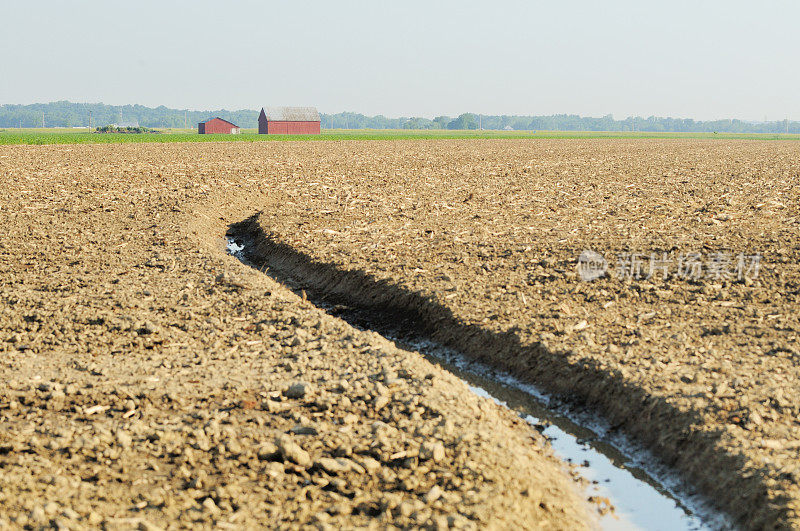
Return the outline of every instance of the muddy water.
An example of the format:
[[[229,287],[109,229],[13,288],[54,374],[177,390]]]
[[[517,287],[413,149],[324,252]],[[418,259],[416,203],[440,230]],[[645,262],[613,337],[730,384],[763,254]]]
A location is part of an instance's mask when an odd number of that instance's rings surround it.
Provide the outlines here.
[[[698,530],[731,528],[724,516],[712,510],[670,471],[659,465],[649,453],[630,444],[624,437],[605,426],[602,420],[585,411],[571,411],[567,404],[558,403],[531,386],[481,364],[473,362],[459,353],[427,340],[417,334],[416,327],[394,316],[380,314],[374,310],[358,309],[326,301],[323,294],[314,294],[313,288],[274,270],[269,270],[267,274],[295,291],[305,290],[310,301],[329,313],[359,328],[375,331],[396,342],[399,347],[418,351],[462,379],[472,391],[516,412],[534,428],[547,437],[554,450],[563,460],[580,465],[580,474],[590,482],[586,495],[602,500],[598,507],[604,507],[607,501],[614,509],[602,515],[600,521],[602,528],[609,530]],[[227,244],[228,252],[250,266],[243,242],[229,238]]]
[[[601,517],[603,529],[650,529],[667,530],[688,529],[695,530],[725,527],[723,519],[709,511],[703,505],[701,500],[684,499],[658,481],[649,473],[648,456],[638,452],[621,437],[614,438],[598,421],[585,414],[571,414],[565,406],[554,403],[536,389],[505,374],[498,374],[483,365],[471,363],[466,358],[439,346],[422,344],[417,348],[467,383],[472,391],[514,411],[548,438],[555,452],[564,460],[580,465],[580,474],[591,483],[587,490],[588,495],[609,500],[615,511]],[[678,478],[668,478],[673,485],[679,484]]]

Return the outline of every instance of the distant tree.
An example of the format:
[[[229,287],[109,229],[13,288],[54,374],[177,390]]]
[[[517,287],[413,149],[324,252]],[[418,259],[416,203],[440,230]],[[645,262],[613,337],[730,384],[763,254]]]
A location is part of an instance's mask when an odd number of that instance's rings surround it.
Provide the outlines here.
[[[452,119],[451,117],[445,116],[436,116],[433,121],[436,125],[438,129],[446,129],[448,124]]]
[[[470,113],[465,113],[460,115],[454,120],[448,123],[447,128],[453,130],[469,130],[478,129],[478,120],[477,115]]]
[[[419,117],[412,117],[407,120],[403,125],[403,129],[430,129],[434,128],[434,122],[428,119]]]

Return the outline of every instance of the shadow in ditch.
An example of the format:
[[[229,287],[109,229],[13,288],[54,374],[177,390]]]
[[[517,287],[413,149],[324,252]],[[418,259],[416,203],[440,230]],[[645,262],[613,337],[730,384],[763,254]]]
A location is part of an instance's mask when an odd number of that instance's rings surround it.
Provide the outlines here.
[[[632,487],[633,506],[622,508],[633,515],[630,524],[652,529],[688,529],[729,527],[728,519],[715,511],[722,511],[732,516],[738,524],[751,528],[780,527],[786,520],[786,505],[771,497],[759,475],[742,476],[744,457],[716,448],[721,434],[704,430],[698,413],[680,411],[666,401],[626,382],[620,374],[601,368],[589,359],[570,364],[565,352],[551,351],[540,344],[523,344],[514,331],[496,332],[459,320],[451,311],[431,298],[390,281],[378,279],[364,271],[343,269],[334,264],[321,263],[264,233],[257,214],[228,228],[229,250],[248,265],[266,273],[296,291],[303,290],[311,302],[358,327],[370,329],[428,355],[466,381],[475,389],[518,411],[546,434],[547,426],[554,426],[560,432],[552,444],[557,452],[565,434],[577,440],[580,446],[605,457],[615,470],[629,469],[624,473],[668,502],[678,512],[671,516],[662,511],[648,512],[655,500],[640,496],[642,488]],[[601,486],[606,477],[592,478],[586,475]],[[687,507],[694,509],[704,518],[697,518]]]

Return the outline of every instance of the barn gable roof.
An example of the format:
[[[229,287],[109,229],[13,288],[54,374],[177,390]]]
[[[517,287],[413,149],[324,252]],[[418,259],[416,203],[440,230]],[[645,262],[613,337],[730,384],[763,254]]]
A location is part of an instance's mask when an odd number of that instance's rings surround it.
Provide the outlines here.
[[[240,127],[235,124],[231,122],[218,117],[213,117],[215,118],[210,118],[204,121],[198,123],[202,123],[204,124],[209,122],[213,120],[219,120],[229,124],[235,127]]]
[[[266,107],[261,110],[268,121],[320,121],[319,113],[315,107]]]

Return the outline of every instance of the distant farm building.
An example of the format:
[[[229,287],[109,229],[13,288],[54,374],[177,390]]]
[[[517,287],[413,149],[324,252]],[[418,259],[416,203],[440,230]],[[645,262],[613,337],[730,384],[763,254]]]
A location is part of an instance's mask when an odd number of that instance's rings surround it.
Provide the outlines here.
[[[237,134],[241,131],[239,127],[232,123],[217,117],[206,120],[206,121],[198,123],[198,134]]]
[[[318,111],[313,107],[267,107],[262,109],[258,119],[259,129],[259,134],[320,134],[321,130],[320,125],[320,117]]]

